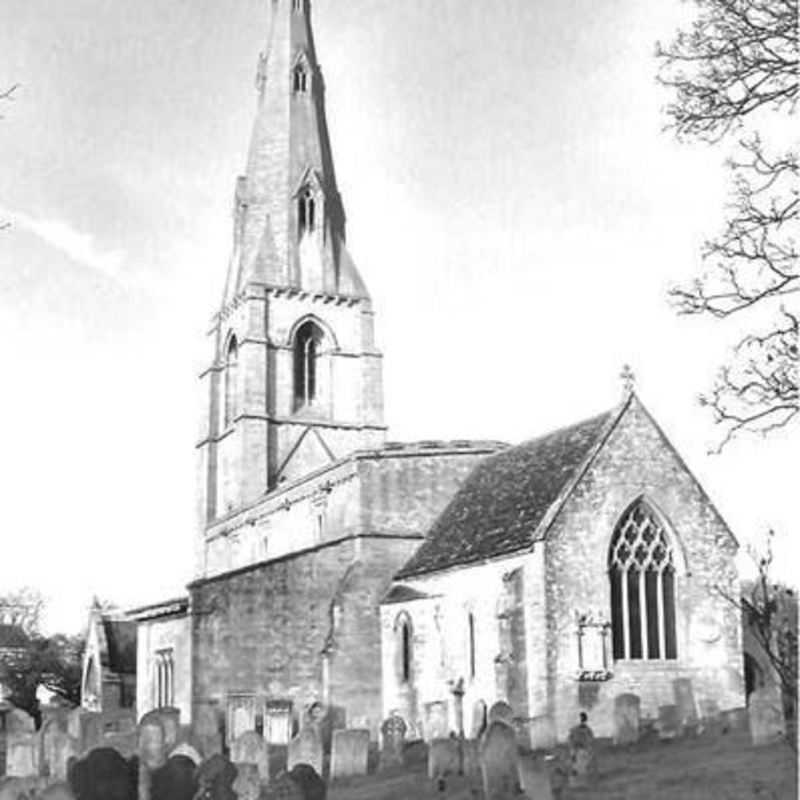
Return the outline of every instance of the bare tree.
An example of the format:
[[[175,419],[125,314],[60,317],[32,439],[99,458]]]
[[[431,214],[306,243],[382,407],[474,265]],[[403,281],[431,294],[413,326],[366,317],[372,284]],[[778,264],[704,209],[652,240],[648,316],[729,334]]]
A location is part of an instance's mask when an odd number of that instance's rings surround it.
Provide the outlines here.
[[[19,627],[29,636],[38,633],[42,613],[45,603],[43,595],[36,589],[28,587],[23,588],[0,595],[0,622]]]
[[[797,149],[773,155],[757,133],[751,132],[738,142],[738,155],[728,160],[733,186],[728,218],[721,235],[707,241],[702,252],[709,269],[689,286],[675,287],[670,293],[680,313],[708,315],[717,319],[738,318],[747,332],[735,345],[731,362],[722,368],[711,391],[701,399],[724,430],[719,449],[742,431],[765,433],[781,428],[798,417],[798,294],[800,287],[796,230],[800,207]],[[694,0],[699,15],[689,31],[680,31],[670,46],[657,46],[661,83],[674,91],[674,99],[665,109],[678,139],[698,139],[716,144],[748,122],[795,110],[798,86],[798,10],[796,0]]]

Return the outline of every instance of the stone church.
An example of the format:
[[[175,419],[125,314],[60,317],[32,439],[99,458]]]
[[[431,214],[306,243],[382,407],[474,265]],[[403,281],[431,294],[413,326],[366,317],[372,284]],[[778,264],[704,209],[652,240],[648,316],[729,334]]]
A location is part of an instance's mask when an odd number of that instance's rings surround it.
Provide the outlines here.
[[[739,621],[706,584],[733,585],[736,542],[696,481],[633,393],[614,411],[515,448],[491,441],[427,441],[404,444],[387,441],[383,415],[382,355],[376,347],[371,297],[346,247],[345,211],[337,186],[325,115],[324,85],[315,51],[308,0],[270,0],[268,42],[257,68],[257,107],[245,173],[236,182],[233,203],[233,244],[224,293],[210,330],[210,358],[202,379],[207,408],[197,449],[199,482],[195,577],[186,596],[131,612],[138,623],[137,711],[174,704],[186,720],[220,719],[229,738],[252,728],[283,744],[306,709],[320,703],[342,724],[377,731],[384,716],[397,709],[419,735],[430,736],[438,718],[449,730],[463,723],[464,712],[505,698],[531,726],[561,736],[579,707],[606,714],[612,693],[636,690],[650,706],[665,701],[672,677],[691,676],[698,694],[722,707],[742,705]]]

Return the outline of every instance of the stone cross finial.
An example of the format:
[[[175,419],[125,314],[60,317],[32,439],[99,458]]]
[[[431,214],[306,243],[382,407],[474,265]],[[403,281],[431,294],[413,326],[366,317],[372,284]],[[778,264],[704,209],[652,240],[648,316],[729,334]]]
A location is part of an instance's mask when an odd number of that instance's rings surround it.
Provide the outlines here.
[[[261,92],[263,90],[267,80],[267,57],[265,52],[260,52],[255,83],[257,89]]]
[[[629,365],[625,363],[620,374],[620,378],[622,381],[624,393],[626,396],[634,392],[636,379],[633,371]]]

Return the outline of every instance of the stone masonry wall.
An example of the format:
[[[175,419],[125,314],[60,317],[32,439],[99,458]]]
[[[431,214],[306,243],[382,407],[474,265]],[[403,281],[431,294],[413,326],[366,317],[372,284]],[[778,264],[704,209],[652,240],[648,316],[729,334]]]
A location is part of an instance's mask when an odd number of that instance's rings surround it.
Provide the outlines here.
[[[638,402],[634,400],[585,476],[581,480],[548,535],[546,548],[548,631],[549,706],[559,738],[564,738],[582,708],[587,711],[596,735],[612,735],[613,696],[629,691],[641,696],[643,716],[657,716],[659,705],[674,703],[672,680],[680,676],[692,679],[696,699],[725,709],[744,705],[739,618],[732,606],[717,593],[716,586],[735,594],[739,585],[734,563],[736,543],[704,493]],[[642,495],[661,513],[671,535],[676,558],[677,660],[629,660],[613,663],[609,645],[610,666],[614,674],[610,681],[581,685],[576,679],[578,660],[575,613],[599,608],[610,620],[610,595],[607,560],[610,540],[617,521],[632,502]]]

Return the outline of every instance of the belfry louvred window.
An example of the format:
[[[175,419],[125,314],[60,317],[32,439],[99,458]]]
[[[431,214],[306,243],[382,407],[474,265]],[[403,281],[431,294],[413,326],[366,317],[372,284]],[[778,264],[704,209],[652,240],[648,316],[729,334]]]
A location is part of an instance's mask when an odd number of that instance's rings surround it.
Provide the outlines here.
[[[320,327],[310,320],[302,324],[295,335],[294,348],[294,376],[295,404],[296,408],[312,405],[318,397],[318,361],[323,338],[323,333]]]
[[[609,552],[609,571],[614,659],[677,659],[675,604],[675,568],[673,550],[665,527],[653,510],[644,500],[640,498],[623,514],[614,531]]]

